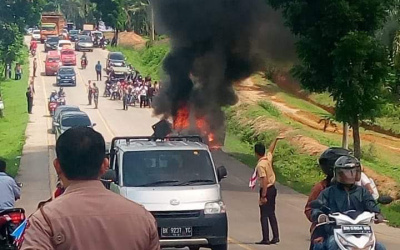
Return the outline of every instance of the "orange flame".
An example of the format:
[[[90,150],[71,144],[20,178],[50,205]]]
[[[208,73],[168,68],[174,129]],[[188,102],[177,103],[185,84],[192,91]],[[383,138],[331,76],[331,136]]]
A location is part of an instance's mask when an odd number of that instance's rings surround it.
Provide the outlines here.
[[[209,147],[215,149],[219,148],[218,144],[215,139],[215,135],[214,133],[210,131],[210,128],[205,117],[196,117],[195,122],[195,128],[199,131],[201,136],[205,139],[207,139]],[[177,112],[177,113],[174,119],[174,123],[173,125],[174,129],[179,131],[180,132],[186,129],[190,129],[190,113],[189,109],[187,105],[183,105]]]

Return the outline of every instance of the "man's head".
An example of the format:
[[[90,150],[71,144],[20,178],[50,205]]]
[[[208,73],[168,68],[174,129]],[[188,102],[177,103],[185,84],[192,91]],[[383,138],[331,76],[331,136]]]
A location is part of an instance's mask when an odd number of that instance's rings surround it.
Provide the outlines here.
[[[254,146],[255,154],[258,158],[264,157],[266,149],[264,144],[258,143]]]
[[[107,171],[109,164],[108,160],[105,157],[105,141],[101,134],[88,127],[78,127],[69,129],[60,136],[56,144],[56,149],[57,159],[54,160],[54,165],[57,173],[61,178],[63,182],[75,180],[96,180]]]
[[[38,60],[36,59],[38,58],[34,58],[34,61]]]
[[[100,64],[100,61],[98,61],[98,64]]]
[[[353,156],[349,155],[347,156],[342,156],[336,160],[334,167],[334,172],[335,180],[339,183],[346,185],[353,185],[358,181],[360,180],[361,172],[361,165],[358,159]]]
[[[94,81],[93,86],[94,87],[96,87],[96,83]]]
[[[6,161],[4,159],[0,158],[0,172],[5,172],[6,170]]]

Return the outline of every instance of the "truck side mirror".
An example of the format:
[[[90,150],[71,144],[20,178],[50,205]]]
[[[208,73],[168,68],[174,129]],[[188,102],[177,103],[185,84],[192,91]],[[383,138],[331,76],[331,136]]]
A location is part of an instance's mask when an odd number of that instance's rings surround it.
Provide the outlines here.
[[[220,166],[219,168],[218,166],[217,173],[218,181],[220,181],[225,178],[227,177],[227,171],[225,167],[224,166]]]
[[[106,188],[109,189],[112,182],[116,182],[117,178],[116,173],[116,171],[112,169],[110,169],[101,177],[101,181]]]

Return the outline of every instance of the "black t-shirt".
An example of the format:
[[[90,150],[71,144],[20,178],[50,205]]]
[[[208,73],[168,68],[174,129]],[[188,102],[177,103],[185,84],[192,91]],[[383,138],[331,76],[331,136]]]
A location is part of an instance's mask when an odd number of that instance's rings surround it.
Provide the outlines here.
[[[150,97],[152,97],[154,95],[154,91],[155,91],[154,87],[149,87],[147,92],[147,96]]]

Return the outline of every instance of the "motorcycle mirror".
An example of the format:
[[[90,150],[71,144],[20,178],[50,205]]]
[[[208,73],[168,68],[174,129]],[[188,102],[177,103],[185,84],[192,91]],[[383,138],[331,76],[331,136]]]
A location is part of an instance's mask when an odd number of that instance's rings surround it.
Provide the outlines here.
[[[93,127],[97,125],[96,123],[93,123],[92,126]]]
[[[382,195],[378,198],[377,202],[383,205],[387,205],[393,202],[393,198],[387,195]]]

